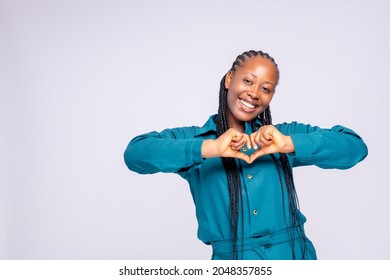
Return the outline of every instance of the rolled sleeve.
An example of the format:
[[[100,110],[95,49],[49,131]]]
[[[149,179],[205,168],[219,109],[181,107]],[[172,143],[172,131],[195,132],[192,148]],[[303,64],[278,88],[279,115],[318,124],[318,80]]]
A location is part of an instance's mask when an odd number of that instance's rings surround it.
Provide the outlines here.
[[[185,150],[186,154],[187,164],[185,165],[189,166],[203,162],[203,156],[202,158],[201,148],[204,140],[202,139],[193,139],[195,140],[190,140],[189,143],[187,143]]]
[[[368,153],[368,150],[366,145],[360,136],[350,129],[339,125],[335,126],[330,129],[325,129],[297,123],[293,123],[289,124],[283,124],[281,128],[282,133],[289,134],[294,144],[295,152],[289,156],[293,157],[293,166],[315,165],[324,168],[331,168],[344,169],[351,168],[366,157]]]
[[[151,174],[159,172],[177,172],[190,169],[203,161],[201,150],[203,139],[194,139],[191,132],[192,128],[181,128],[179,129],[165,130],[160,133],[156,132],[152,132],[135,137],[128,145],[124,153],[124,160],[128,168],[133,171],[142,174]]]

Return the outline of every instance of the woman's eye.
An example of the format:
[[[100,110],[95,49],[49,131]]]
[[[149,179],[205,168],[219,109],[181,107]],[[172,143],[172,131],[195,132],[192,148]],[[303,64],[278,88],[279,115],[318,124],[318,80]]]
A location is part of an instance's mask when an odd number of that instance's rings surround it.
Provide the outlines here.
[[[271,92],[270,89],[269,89],[265,87],[264,87],[261,89],[265,92],[270,93]]]
[[[248,84],[249,85],[253,84],[252,83],[252,81],[248,79],[244,79],[244,83]]]

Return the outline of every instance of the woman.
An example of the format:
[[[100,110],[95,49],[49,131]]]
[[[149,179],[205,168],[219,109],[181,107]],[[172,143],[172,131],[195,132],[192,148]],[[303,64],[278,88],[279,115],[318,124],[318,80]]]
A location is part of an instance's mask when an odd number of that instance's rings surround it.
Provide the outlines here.
[[[362,139],[350,129],[340,126],[326,129],[294,122],[272,125],[270,106],[279,78],[279,71],[274,59],[266,53],[252,50],[239,55],[228,72],[221,80],[218,115],[212,115],[203,127],[184,127],[164,130],[160,133],[152,132],[134,138],[129,144],[124,155],[125,161],[129,169],[142,174],[150,174],[158,172],[172,172],[178,174],[188,181],[195,205],[198,224],[198,238],[207,244],[211,244],[213,249],[212,259],[316,259],[316,253],[312,244],[305,234],[304,229],[305,218],[299,210],[292,174],[292,167],[307,165],[314,165],[324,168],[349,169],[367,156],[367,148]]]

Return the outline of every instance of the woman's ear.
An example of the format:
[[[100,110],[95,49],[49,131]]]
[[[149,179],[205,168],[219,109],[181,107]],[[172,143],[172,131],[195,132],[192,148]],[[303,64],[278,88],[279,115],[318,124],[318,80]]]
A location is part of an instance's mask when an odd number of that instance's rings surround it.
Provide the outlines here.
[[[225,83],[225,88],[228,89],[229,89],[231,81],[233,74],[233,73],[234,72],[230,71],[226,74]]]

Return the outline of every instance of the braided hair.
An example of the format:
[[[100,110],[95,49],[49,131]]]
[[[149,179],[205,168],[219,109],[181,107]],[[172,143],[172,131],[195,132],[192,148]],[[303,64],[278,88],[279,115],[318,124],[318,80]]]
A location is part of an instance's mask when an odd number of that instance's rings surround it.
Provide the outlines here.
[[[272,153],[271,156],[276,166],[282,191],[283,207],[283,211],[286,222],[288,225],[288,234],[292,250],[292,259],[296,259],[294,247],[294,241],[297,237],[300,239],[301,249],[303,253],[302,257],[304,258],[306,249],[304,239],[305,235],[302,226],[299,221],[299,204],[293,179],[292,170],[286,154],[281,153],[278,160]],[[235,159],[223,157],[221,159],[227,176],[230,205],[230,226],[232,245],[233,259],[238,259],[238,232],[239,222],[241,223],[242,231],[242,239],[244,235],[243,228],[244,222],[242,188],[240,177],[240,171]],[[217,135],[218,137],[229,129],[227,97],[228,90],[225,86],[226,75],[225,74],[220,83],[219,102],[217,125]],[[237,57],[229,71],[233,72],[248,59],[257,56],[264,58],[272,62],[275,66],[277,73],[277,82],[280,76],[278,66],[272,57],[268,54],[261,51],[250,50],[243,53]],[[268,125],[272,124],[272,120],[270,107],[268,106],[258,117],[262,125]],[[284,180],[286,185],[288,202],[288,215],[287,215],[284,202],[285,197],[285,193],[282,174],[284,174]],[[253,131],[258,130],[255,126],[255,120],[251,120],[251,124]],[[241,215],[241,221],[238,220]]]

